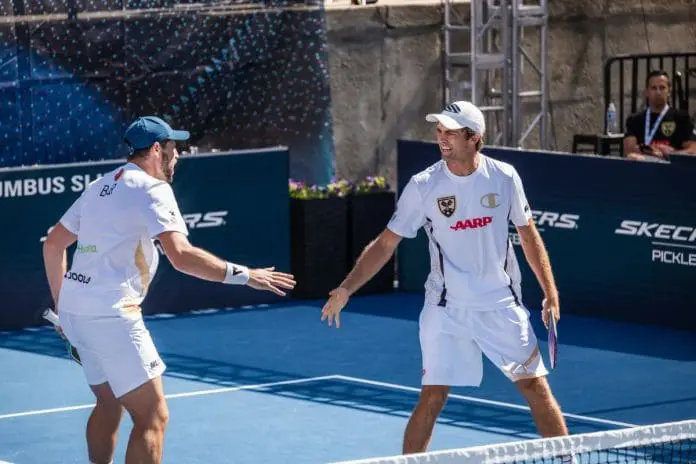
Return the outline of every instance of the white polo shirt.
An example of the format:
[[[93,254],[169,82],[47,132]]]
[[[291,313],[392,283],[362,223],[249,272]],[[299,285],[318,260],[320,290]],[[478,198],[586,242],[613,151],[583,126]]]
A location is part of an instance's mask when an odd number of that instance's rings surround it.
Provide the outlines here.
[[[166,231],[175,231],[189,235],[170,185],[149,175],[135,164],[129,163],[110,172],[93,182],[72,205],[59,221],[64,227],[79,237],[72,264],[64,278],[59,297],[58,309],[60,313],[112,316],[125,312],[137,310],[145,297],[157,269],[159,258],[153,239],[159,234]]]
[[[532,216],[520,178],[514,167],[509,164],[481,155],[481,161],[477,170],[469,176],[455,176],[442,160],[412,177],[399,198],[396,210],[388,225],[388,229],[401,236],[412,239],[423,226],[429,239],[431,269],[425,284],[426,303],[475,310],[494,310],[521,304],[521,276],[516,257],[508,233],[509,222],[524,227]]]

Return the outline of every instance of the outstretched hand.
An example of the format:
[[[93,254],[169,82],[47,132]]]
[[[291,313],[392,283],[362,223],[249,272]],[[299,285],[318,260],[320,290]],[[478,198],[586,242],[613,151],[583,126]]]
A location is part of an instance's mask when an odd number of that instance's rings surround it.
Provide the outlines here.
[[[249,271],[249,278],[247,285],[255,289],[260,290],[271,291],[281,296],[285,296],[287,293],[280,289],[292,290],[295,286],[294,275],[280,272],[274,271],[275,267],[267,267],[269,268],[251,269]]]
[[[339,287],[329,292],[330,296],[329,300],[327,301],[322,310],[322,315],[321,320],[323,321],[328,319],[328,325],[332,327],[332,323],[335,319],[336,328],[340,328],[340,313],[347,303],[350,296],[348,290],[342,287]]]

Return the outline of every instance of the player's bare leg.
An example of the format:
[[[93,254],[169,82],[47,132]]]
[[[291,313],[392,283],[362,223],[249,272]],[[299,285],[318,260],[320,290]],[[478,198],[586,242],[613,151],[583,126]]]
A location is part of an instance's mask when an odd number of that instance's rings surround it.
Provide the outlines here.
[[[132,418],[134,426],[131,432],[126,454],[126,463],[149,464],[158,464],[162,462],[165,429],[168,421],[168,409],[163,392],[161,376],[149,381],[132,391],[124,395],[120,400]]]
[[[555,436],[568,435],[568,430],[560,408],[553,394],[545,376],[535,378],[517,380],[516,385],[526,400],[530,408],[539,433],[543,437],[551,437]]]
[[[448,396],[449,386],[439,386],[427,385],[422,387],[418,403],[415,408],[408,422],[404,435],[403,450],[403,454],[422,452],[426,450],[431,438],[435,423],[445,404]]]
[[[96,464],[107,464],[113,461],[119,427],[123,413],[123,409],[121,405],[115,397],[107,382],[100,385],[90,386],[96,397],[96,404],[90,416],[87,424],[86,435],[90,462]]]

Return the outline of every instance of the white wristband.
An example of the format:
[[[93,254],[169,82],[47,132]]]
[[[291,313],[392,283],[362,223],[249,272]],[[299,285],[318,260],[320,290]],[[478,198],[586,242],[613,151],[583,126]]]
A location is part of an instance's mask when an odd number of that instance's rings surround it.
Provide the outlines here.
[[[246,285],[249,279],[249,269],[244,266],[228,262],[226,264],[226,275],[223,283],[227,284],[238,285]]]

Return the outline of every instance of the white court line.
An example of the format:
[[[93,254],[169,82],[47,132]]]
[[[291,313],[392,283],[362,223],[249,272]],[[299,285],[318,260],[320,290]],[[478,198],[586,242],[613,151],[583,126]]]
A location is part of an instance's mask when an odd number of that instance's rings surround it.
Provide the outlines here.
[[[273,382],[263,384],[251,385],[245,385],[233,387],[226,387],[215,389],[181,393],[166,395],[168,399],[198,396],[244,390],[257,389],[276,386],[289,385],[313,382],[325,380],[332,380],[336,379],[336,375],[328,375],[326,376],[322,376],[307,378]]]
[[[363,384],[405,391],[416,392],[420,392],[420,388],[411,387],[383,382],[341,375],[336,375],[333,379]],[[515,404],[490,400],[455,394],[450,394],[448,398],[453,398],[474,403],[489,405],[520,410],[529,411],[529,407]],[[563,413],[565,417],[588,422],[592,422],[623,427],[635,427],[638,425],[622,422],[568,413]]]
[[[207,395],[238,391],[259,389],[277,386],[297,384],[326,380],[340,380],[398,390],[413,392],[420,392],[419,388],[341,375],[322,376],[252,385],[245,385],[187,392],[165,395],[166,399],[172,399]],[[41,415],[87,409],[94,407],[94,403],[74,406],[29,411],[0,415],[0,420],[5,419],[37,415]],[[450,398],[476,403],[520,410],[529,411],[529,407],[520,405],[455,394],[449,394]],[[579,420],[623,427],[637,427],[634,424],[568,413],[564,413],[565,417]]]
[[[297,384],[326,380],[333,380],[338,377],[335,375],[322,376],[273,382],[253,385],[245,385],[187,392],[165,395],[165,398],[170,399],[199,396],[238,391],[259,389],[277,386]],[[37,415],[41,415],[85,409],[93,408],[95,403],[73,406],[29,411],[0,415],[0,420],[5,419]]]

